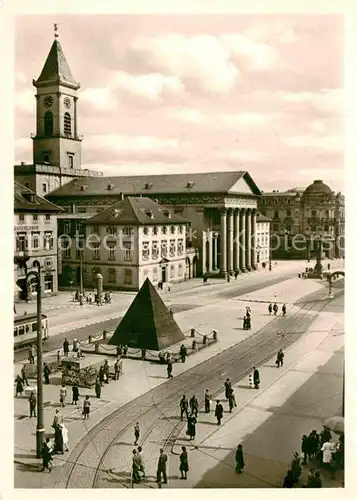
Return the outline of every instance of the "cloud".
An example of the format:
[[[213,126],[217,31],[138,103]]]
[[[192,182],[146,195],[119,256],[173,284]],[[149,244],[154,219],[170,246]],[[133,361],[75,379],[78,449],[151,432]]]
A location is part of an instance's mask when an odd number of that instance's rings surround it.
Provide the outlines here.
[[[150,99],[156,99],[174,94],[178,94],[184,91],[184,87],[178,78],[171,76],[166,76],[159,73],[154,73],[142,75],[134,75],[124,72],[118,72],[115,78],[113,85],[114,88],[120,91],[126,91],[131,94],[149,98]]]
[[[81,99],[84,103],[88,103],[94,107],[101,110],[110,110],[113,105],[113,97],[111,89],[107,87],[101,88],[88,88],[81,92]]]
[[[249,38],[256,41],[266,41],[264,42],[276,41],[281,43],[288,44],[293,43],[297,41],[297,37],[294,28],[289,24],[285,22],[281,21],[273,20],[269,20],[269,22],[264,22],[256,23],[244,31],[244,35]]]
[[[296,148],[317,149],[326,152],[342,152],[344,149],[344,142],[343,137],[339,136],[326,136],[306,135],[301,136],[295,136],[283,138],[283,142],[290,147]]]
[[[109,148],[116,151],[125,150],[133,150],[150,151],[160,149],[176,149],[183,146],[177,139],[170,139],[145,136],[124,136],[113,134],[108,134],[106,135],[94,135],[87,138],[88,142],[92,148]]]
[[[167,112],[167,116],[173,119],[193,124],[202,123],[205,121],[205,115],[200,111],[192,108],[182,108],[180,109],[169,109]]]
[[[16,93],[15,105],[18,109],[27,114],[32,114],[34,115],[36,107],[35,104],[34,94],[32,90],[30,89],[26,89]]]
[[[328,113],[333,113],[337,112],[342,113],[344,108],[344,90],[339,88],[333,88],[329,89],[323,89],[319,92],[298,92],[294,93],[288,92],[284,92],[280,93],[280,98],[283,102],[294,103],[306,103],[320,111]]]

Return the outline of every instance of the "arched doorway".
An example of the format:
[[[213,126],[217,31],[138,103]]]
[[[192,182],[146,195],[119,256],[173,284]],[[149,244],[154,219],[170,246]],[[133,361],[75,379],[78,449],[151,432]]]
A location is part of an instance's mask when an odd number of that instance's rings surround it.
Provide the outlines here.
[[[191,263],[189,258],[187,256],[186,258],[186,269],[185,273],[186,279],[190,279],[192,278],[191,273]]]

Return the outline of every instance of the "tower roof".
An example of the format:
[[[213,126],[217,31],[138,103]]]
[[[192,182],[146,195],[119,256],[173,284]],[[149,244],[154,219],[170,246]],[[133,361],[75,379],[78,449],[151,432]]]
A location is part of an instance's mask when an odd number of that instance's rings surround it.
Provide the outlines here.
[[[140,349],[159,350],[167,348],[172,345],[183,341],[185,338],[179,327],[149,279],[147,278],[109,341],[109,345],[127,345],[134,348]]]
[[[72,88],[78,89],[80,86],[74,79],[59,41],[55,39],[50,50],[40,75],[38,79],[32,83],[37,87],[53,83],[61,83],[62,85],[66,85]]]

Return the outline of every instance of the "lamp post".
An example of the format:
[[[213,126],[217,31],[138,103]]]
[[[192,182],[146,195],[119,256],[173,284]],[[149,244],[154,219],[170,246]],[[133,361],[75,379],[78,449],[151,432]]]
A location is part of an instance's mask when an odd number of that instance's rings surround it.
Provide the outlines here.
[[[42,335],[42,297],[41,274],[40,264],[38,262],[38,270],[27,272],[27,262],[30,258],[22,252],[19,252],[19,257],[15,257],[15,263],[25,270],[25,287],[26,301],[28,298],[28,280],[30,277],[34,277],[36,281],[36,289],[37,295],[36,299],[37,307],[37,340],[36,344],[37,350],[37,415],[36,438],[36,454],[37,458],[41,458],[45,432],[43,414],[43,383],[42,374],[43,370],[42,347],[43,338]]]
[[[322,264],[322,244],[321,235],[318,235],[317,242],[316,259],[316,263],[314,269],[315,273],[320,275],[322,272],[323,267]]]
[[[81,236],[83,239],[83,235],[79,233],[78,229],[76,232],[76,244],[79,251],[80,263],[80,286],[79,301],[81,306],[83,306],[83,299],[84,295],[83,284],[83,251],[84,249],[80,242],[81,242]]]

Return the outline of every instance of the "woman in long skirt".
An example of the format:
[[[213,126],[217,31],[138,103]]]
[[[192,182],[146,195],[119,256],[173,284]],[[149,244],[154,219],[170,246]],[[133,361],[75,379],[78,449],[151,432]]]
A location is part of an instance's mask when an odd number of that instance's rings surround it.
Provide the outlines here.
[[[187,472],[189,471],[188,458],[188,454],[185,446],[182,446],[182,452],[180,456],[180,467],[179,467],[181,474],[181,479],[187,479]]]
[[[236,472],[241,473],[243,470],[245,466],[243,452],[243,447],[240,443],[237,448],[235,457],[236,463]]]

